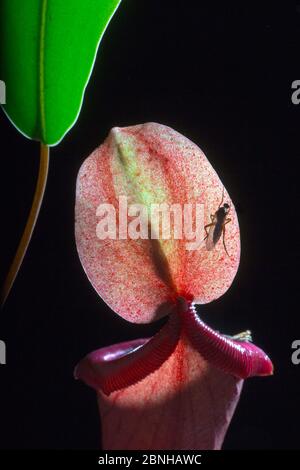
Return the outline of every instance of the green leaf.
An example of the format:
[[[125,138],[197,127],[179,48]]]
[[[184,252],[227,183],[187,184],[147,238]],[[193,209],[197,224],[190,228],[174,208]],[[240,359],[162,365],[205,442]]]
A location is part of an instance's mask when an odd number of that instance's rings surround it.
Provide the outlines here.
[[[84,91],[90,76],[99,44],[106,28],[121,0],[1,0],[0,23],[0,46],[1,50],[0,67],[0,78],[6,83],[6,102],[3,109],[15,126],[27,137],[38,140],[48,145],[56,145],[77,120],[83,100]]]

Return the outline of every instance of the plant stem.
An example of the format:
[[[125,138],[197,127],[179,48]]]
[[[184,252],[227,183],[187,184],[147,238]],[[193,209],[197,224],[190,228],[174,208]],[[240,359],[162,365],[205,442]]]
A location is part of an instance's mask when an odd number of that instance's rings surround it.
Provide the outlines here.
[[[39,172],[34,196],[31,208],[27,222],[21,239],[14,258],[1,291],[1,306],[2,308],[11,290],[29,245],[36,222],[38,217],[44,194],[47,180],[49,161],[49,147],[41,142],[40,147],[40,161]]]

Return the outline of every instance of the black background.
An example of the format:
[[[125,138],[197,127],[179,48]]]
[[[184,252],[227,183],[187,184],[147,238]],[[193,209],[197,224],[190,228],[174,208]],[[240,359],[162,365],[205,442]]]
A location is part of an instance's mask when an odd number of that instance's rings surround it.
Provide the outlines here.
[[[226,449],[263,448],[300,448],[300,367],[291,363],[292,341],[300,338],[300,317],[298,307],[299,258],[296,251],[299,244],[297,191],[299,184],[297,165],[300,156],[299,127],[300,106],[291,103],[291,82],[300,78],[299,59],[300,10],[295,4],[266,2],[257,7],[251,2],[217,4],[213,2],[161,0],[123,0],[103,39],[78,122],[59,145],[51,150],[50,173],[43,207],[27,256],[0,319],[0,338],[7,344],[7,366],[0,366],[0,448],[98,448],[100,438],[98,411],[94,392],[72,378],[73,369],[79,359],[92,350],[123,340],[153,334],[161,324],[133,326],[116,316],[99,298],[88,281],[78,259],[74,239],[74,198],[76,175],[83,161],[104,139],[112,126],[125,126],[153,121],[169,125],[199,145],[206,154],[230,194],[237,208],[241,230],[242,256],[238,274],[230,290],[220,299],[199,309],[199,313],[211,325],[229,334],[250,328],[253,332],[255,342],[270,354],[275,366],[275,375],[270,378],[256,378],[246,381],[240,401],[224,444]],[[38,166],[39,145],[21,136],[1,112],[0,119],[1,143],[1,274],[3,278],[16,248],[31,203]]]

